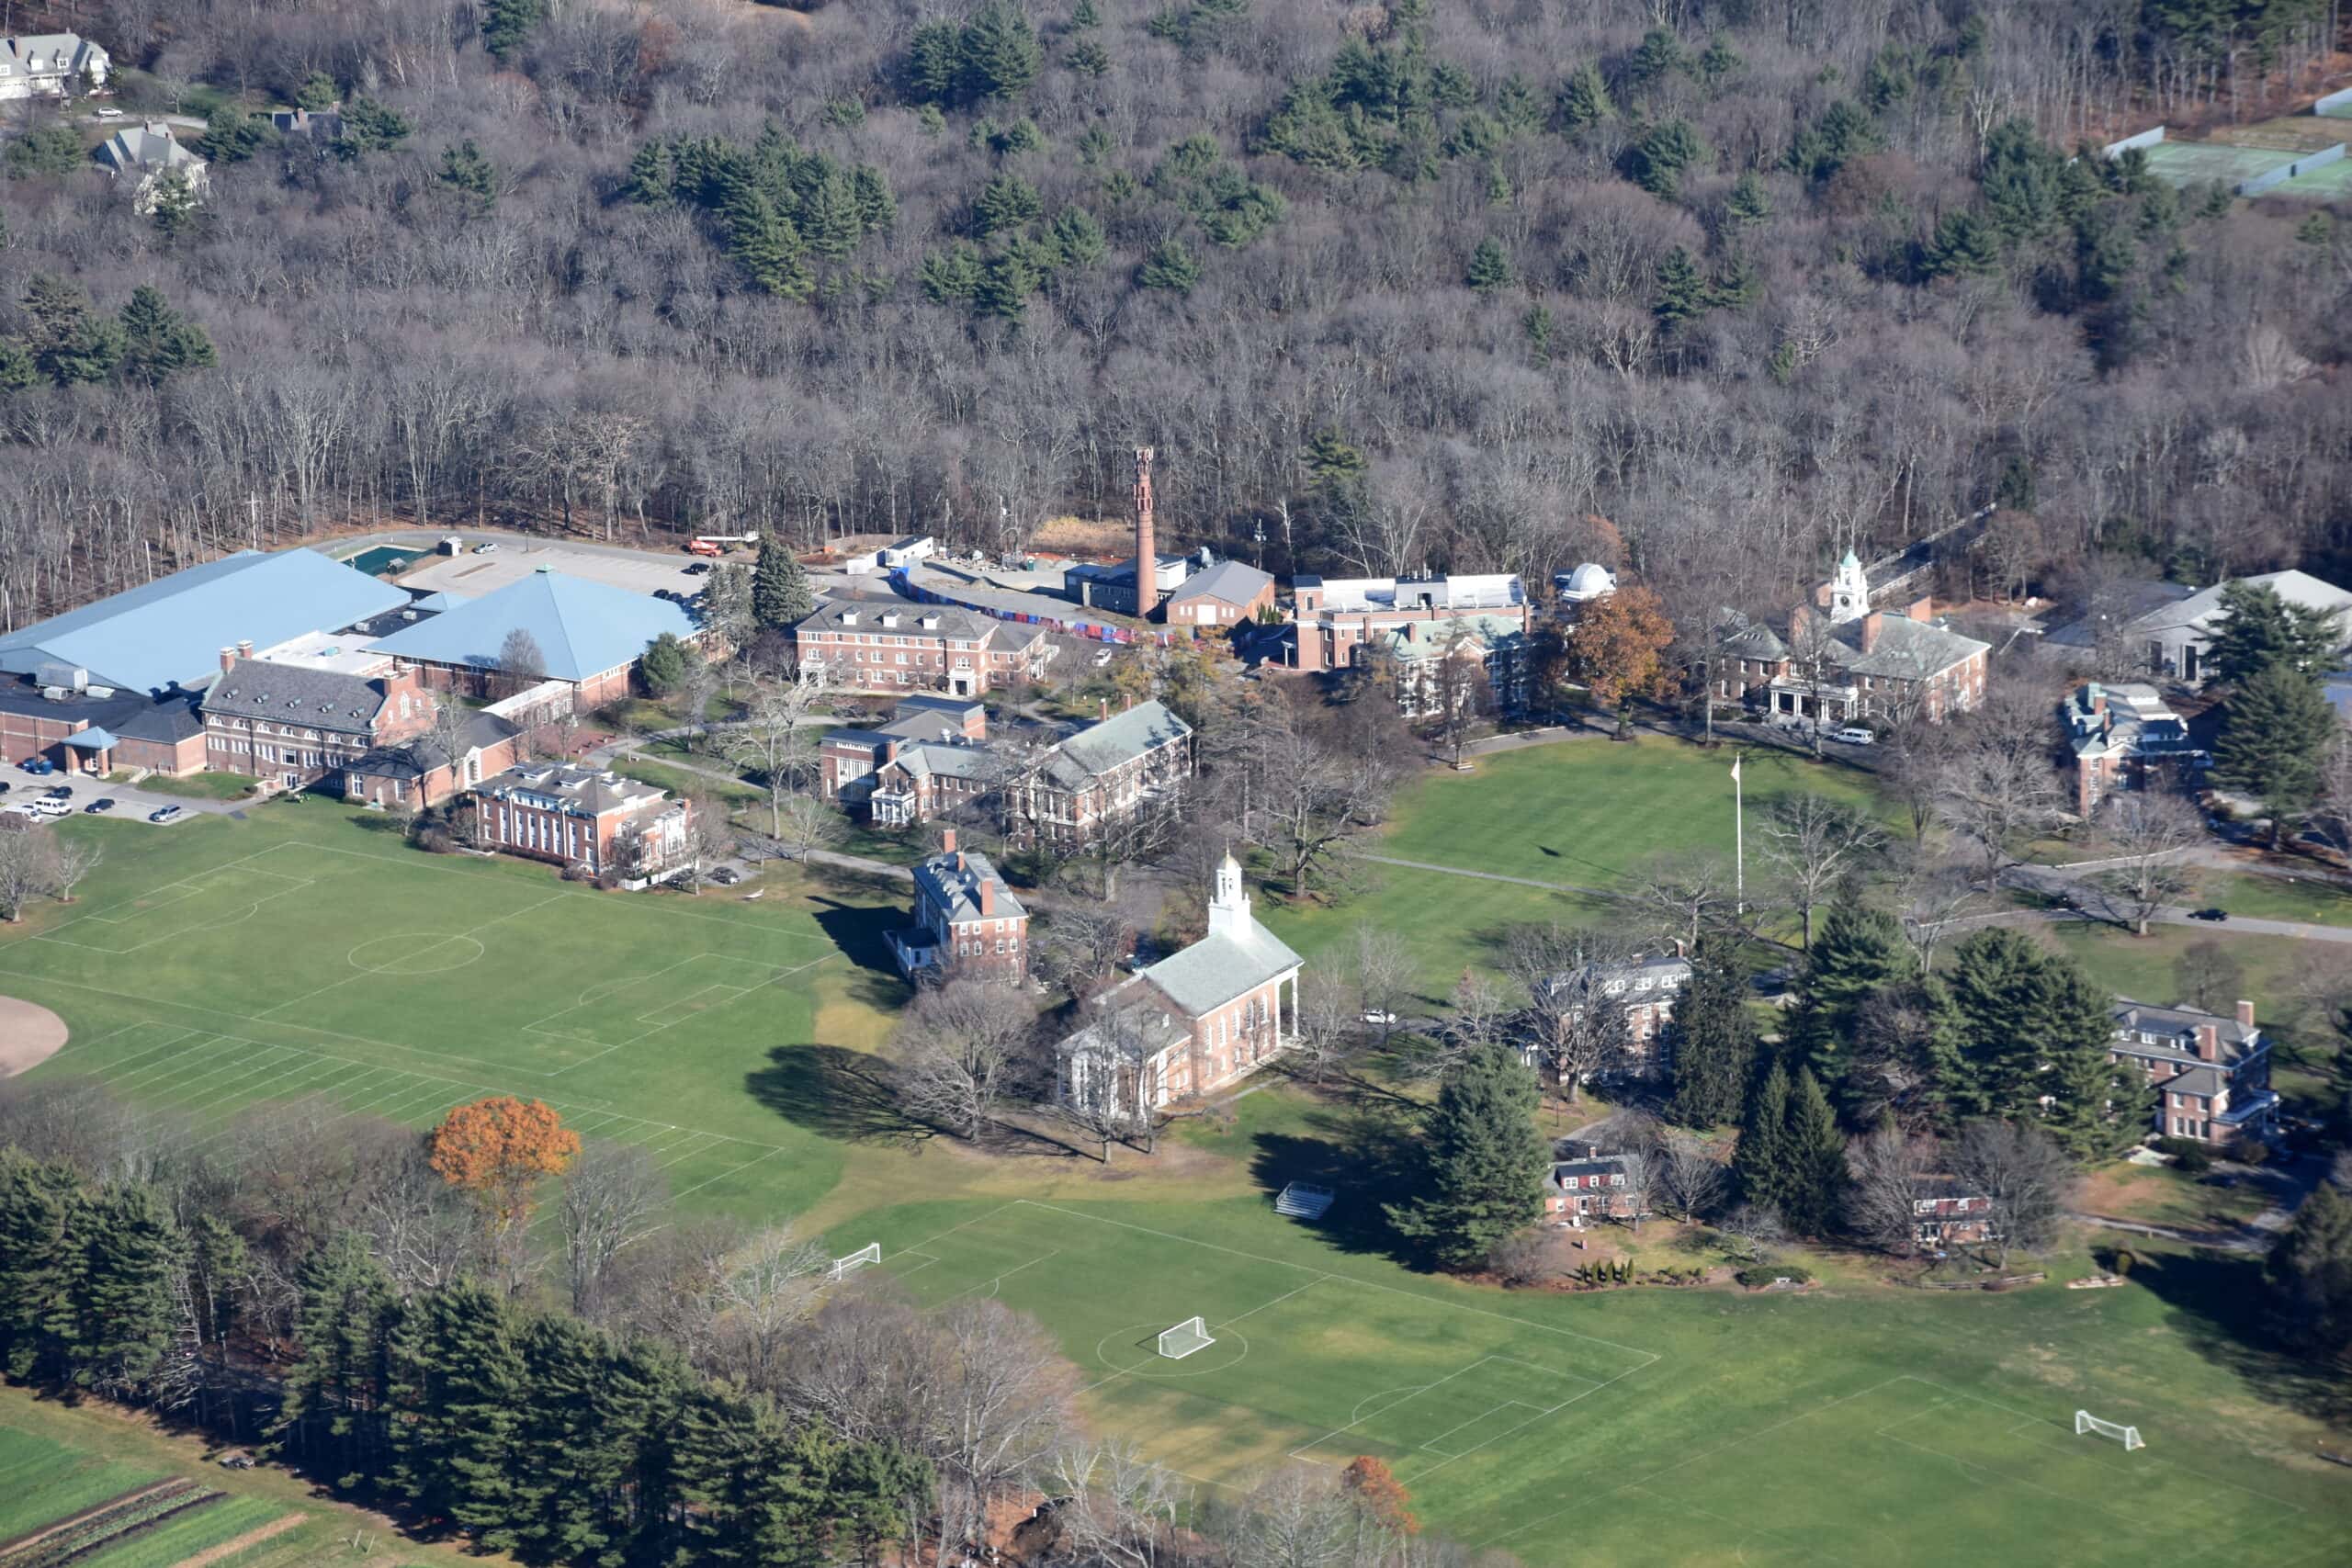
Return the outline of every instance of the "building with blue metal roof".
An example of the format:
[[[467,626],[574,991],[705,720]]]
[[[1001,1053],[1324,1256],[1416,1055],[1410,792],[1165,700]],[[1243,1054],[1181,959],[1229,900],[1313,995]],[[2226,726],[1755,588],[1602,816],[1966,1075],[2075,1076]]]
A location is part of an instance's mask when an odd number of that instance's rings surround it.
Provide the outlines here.
[[[369,646],[375,650],[442,673],[435,682],[484,691],[501,671],[503,651],[516,630],[528,634],[539,655],[536,678],[571,682],[582,705],[597,705],[627,694],[630,671],[650,643],[666,632],[686,641],[698,637],[698,628],[684,610],[673,603],[541,568],[528,577],[380,637]]]
[[[241,643],[269,647],[311,631],[334,630],[408,604],[409,594],[308,548],[273,554],[243,551],[180,571],[30,626],[0,634],[0,672],[41,679],[41,683],[160,695],[175,688],[192,691],[219,672],[220,651]],[[81,681],[51,679],[56,672],[84,672]]]

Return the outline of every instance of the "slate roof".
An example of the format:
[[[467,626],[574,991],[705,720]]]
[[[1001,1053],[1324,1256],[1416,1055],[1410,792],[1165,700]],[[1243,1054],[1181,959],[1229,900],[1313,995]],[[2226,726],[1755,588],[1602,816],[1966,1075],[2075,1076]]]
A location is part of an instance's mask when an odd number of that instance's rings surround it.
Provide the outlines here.
[[[1171,602],[1210,597],[1236,606],[1246,606],[1273,583],[1272,575],[1238,561],[1225,560],[1188,578],[1166,596]]]
[[[1091,726],[1056,744],[1043,762],[1048,777],[1065,787],[1074,787],[1193,734],[1191,727],[1156,700],[1148,701]]]
[[[370,646],[376,650],[414,661],[495,670],[505,637],[516,628],[528,632],[539,649],[546,677],[576,682],[632,662],[663,632],[687,638],[697,629],[685,612],[671,602],[543,569],[502,588],[380,637]]]
[[[200,703],[204,713],[357,734],[368,734],[387,698],[379,682],[361,677],[334,671],[240,659],[214,682]]]
[[[1302,964],[1300,956],[1253,918],[1242,933],[1213,933],[1146,969],[1117,990],[1146,982],[1158,988],[1189,1017],[1202,1017]]]
[[[2142,683],[2108,684],[2086,682],[2062,700],[2061,710],[2068,727],[2072,750],[2078,757],[2134,756],[2185,754],[2194,750],[2185,721],[2168,708],[2154,686]],[[2093,705],[2102,694],[2106,700],[2103,713]]]
[[[377,747],[346,766],[346,771],[371,775],[409,779],[421,778],[428,771],[445,766],[447,760],[434,737],[428,733],[399,745]],[[501,716],[472,709],[462,741],[466,751],[481,750],[520,733],[522,728]]]
[[[1001,761],[987,747],[972,744],[922,742],[902,748],[892,761],[915,777],[944,776],[987,780],[996,776]]]
[[[1689,983],[1693,971],[1690,959],[1669,953],[1638,957],[1617,962],[1588,964],[1554,976],[1545,983],[1552,993],[1582,988],[1606,995],[1623,995],[1632,998],[1656,993],[1674,994]]]
[[[1045,635],[1043,627],[1010,626],[972,611],[944,605],[916,605],[899,601],[850,600],[827,600],[796,626],[796,629],[817,629],[862,635],[911,636],[969,641],[981,641],[998,627]],[[926,627],[922,623],[927,617],[936,624]],[[893,615],[896,622],[885,624]]]
[[[2287,604],[2326,612],[2339,617],[2352,608],[2352,592],[2301,571],[2291,570],[2232,580],[2253,587],[2269,589]],[[2130,624],[2134,632],[2154,632],[2177,628],[2209,631],[2221,615],[2223,582],[2199,592],[2172,605],[2161,606]]]
[[[1375,637],[1396,658],[1410,662],[1450,655],[1459,641],[1466,639],[1482,650],[1489,651],[1526,638],[1525,627],[1515,618],[1481,615],[1452,617],[1442,621],[1412,621],[1375,633]]]
[[[978,887],[984,879],[997,883],[993,911],[986,918],[1019,918],[1027,913],[987,857],[974,851],[943,852],[922,861],[913,868],[913,878],[922,896],[932,905],[945,910],[951,923],[983,918],[978,904]]]
[[[195,698],[183,692],[154,699],[142,693],[117,692],[102,697],[80,694],[56,702],[42,697],[39,683],[30,677],[14,681],[0,676],[0,712],[36,716],[66,722],[77,720],[106,728],[121,738],[172,743],[200,734],[203,727],[195,711]]]
[[[1991,645],[1939,626],[1892,614],[1880,616],[1877,639],[1868,653],[1860,647],[1865,623],[1860,619],[1844,623],[1837,628],[1829,657],[1849,674],[1917,681],[1926,679],[1956,666],[1976,653],[1989,649]]]
[[[176,166],[193,170],[206,167],[206,161],[181,144],[167,122],[150,122],[124,128],[99,146],[94,154],[99,162],[120,173],[161,169]]]
[[[533,803],[569,816],[597,818],[616,810],[638,810],[664,802],[668,793],[659,786],[606,771],[597,771],[576,763],[524,763],[480,782],[477,793],[497,798],[518,795],[534,797]]]
[[[2193,1044],[2199,1025],[2214,1026],[2223,1067],[2233,1067],[2257,1049],[2261,1039],[2259,1027],[2242,1024],[2235,1017],[2212,1014],[2188,1008],[2161,1007],[2118,997],[2109,1010],[2116,1031],[2112,1048],[2129,1055],[2171,1062],[2195,1063],[2200,1060],[2188,1045]],[[2154,1035],[2158,1043],[2151,1044],[2137,1039],[2142,1032]]]
[[[2048,634],[2042,640],[2048,646],[2090,649],[2096,646],[2101,614],[2120,626],[2134,626],[2158,610],[2189,598],[2196,590],[2188,585],[2154,580],[2143,580],[2121,584],[2109,591],[2103,603],[2107,605]]]
[[[1724,644],[1724,651],[1733,657],[1772,662],[1788,657],[1790,651],[1784,640],[1768,626],[1761,623],[1753,623],[1726,636]]]
[[[0,636],[0,671],[30,674],[45,662],[86,669],[94,684],[154,694],[177,684],[191,690],[219,669],[219,649],[243,640],[266,648],[312,630],[338,628],[408,604],[406,592],[309,549],[300,548],[275,555],[243,550]]]
[[[104,50],[71,32],[19,35],[0,39],[0,65],[12,66],[17,73],[32,76],[80,71],[94,59],[103,62],[107,59]],[[0,70],[0,77],[10,73]]]

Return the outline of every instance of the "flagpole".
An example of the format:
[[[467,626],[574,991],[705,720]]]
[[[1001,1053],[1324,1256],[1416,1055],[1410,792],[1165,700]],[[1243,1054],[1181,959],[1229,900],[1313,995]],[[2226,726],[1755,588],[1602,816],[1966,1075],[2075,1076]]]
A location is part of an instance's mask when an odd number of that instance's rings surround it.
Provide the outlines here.
[[[1735,814],[1736,834],[1735,868],[1736,886],[1736,914],[1744,916],[1744,795],[1739,757],[1736,755],[1731,775],[1735,787]]]

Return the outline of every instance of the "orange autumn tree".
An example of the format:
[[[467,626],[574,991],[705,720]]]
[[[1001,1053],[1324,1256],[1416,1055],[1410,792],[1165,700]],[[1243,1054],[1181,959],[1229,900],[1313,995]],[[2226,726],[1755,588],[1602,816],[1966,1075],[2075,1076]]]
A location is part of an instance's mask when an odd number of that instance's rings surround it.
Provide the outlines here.
[[[528,1213],[532,1188],[540,1178],[563,1172],[580,1152],[579,1134],[562,1126],[557,1113],[543,1102],[496,1095],[454,1109],[429,1137],[429,1165],[447,1181],[477,1195],[503,1229]]]
[[[1664,696],[1673,684],[1667,656],[1677,633],[1655,592],[1637,584],[1625,584],[1609,595],[1585,604],[1566,640],[1565,664],[1567,676],[1587,685],[1595,702],[1617,712],[1621,736],[1628,727],[1628,705],[1634,699]]]
[[[1342,1486],[1354,1501],[1379,1527],[1399,1535],[1418,1535],[1420,1524],[1409,1508],[1409,1495],[1385,1462],[1369,1456],[1358,1456],[1342,1474]]]

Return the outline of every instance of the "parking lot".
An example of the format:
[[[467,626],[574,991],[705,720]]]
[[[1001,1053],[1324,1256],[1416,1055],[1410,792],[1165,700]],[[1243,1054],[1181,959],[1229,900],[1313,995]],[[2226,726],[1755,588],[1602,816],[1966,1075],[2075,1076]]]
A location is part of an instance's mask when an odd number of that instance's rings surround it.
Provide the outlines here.
[[[183,807],[183,822],[199,814],[224,814],[242,810],[254,804],[251,799],[228,801],[193,798],[113,784],[83,775],[69,775],[62,772],[43,775],[28,773],[13,761],[0,766],[0,783],[8,785],[6,795],[0,795],[0,807],[34,799],[61,785],[72,788],[69,803],[76,815],[98,798],[111,798],[118,803],[108,815],[144,822],[151,812],[167,805]]]

